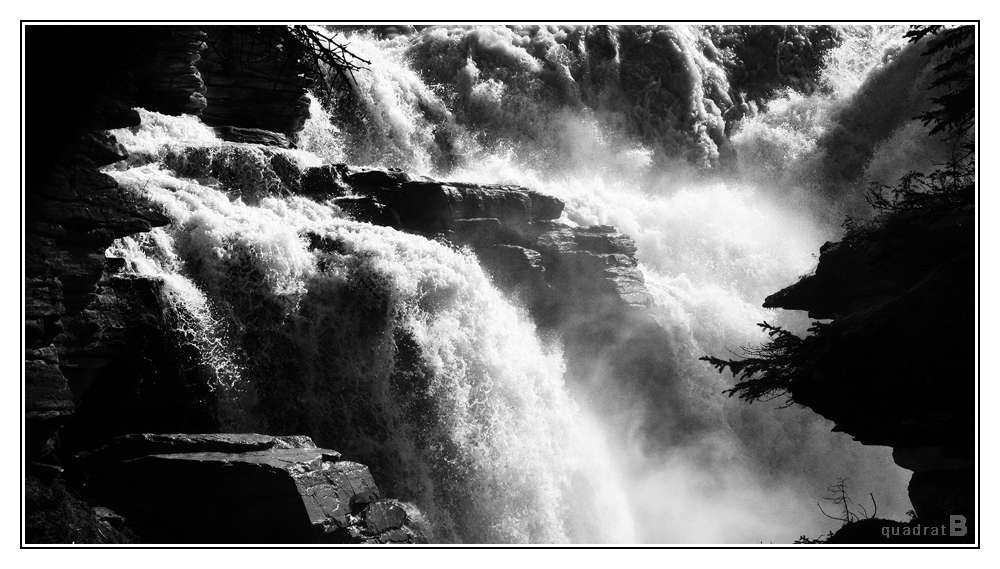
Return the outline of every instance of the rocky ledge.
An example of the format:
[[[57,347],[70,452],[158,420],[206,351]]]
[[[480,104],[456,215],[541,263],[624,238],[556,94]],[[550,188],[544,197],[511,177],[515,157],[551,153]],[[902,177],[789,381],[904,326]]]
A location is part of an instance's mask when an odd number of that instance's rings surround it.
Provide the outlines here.
[[[649,440],[664,445],[677,444],[703,427],[705,419],[684,406],[675,361],[669,349],[673,340],[647,309],[651,299],[637,261],[634,240],[609,225],[579,226],[560,220],[565,205],[561,200],[521,186],[473,184],[441,181],[392,169],[353,168],[343,164],[331,164],[303,171],[298,192],[333,203],[358,220],[417,234],[471,251],[497,287],[528,310],[534,321],[546,331],[555,332],[562,339],[569,374],[576,379],[592,407],[611,416],[621,416],[626,410],[644,406]],[[606,377],[616,377],[613,387]]]
[[[496,283],[526,304],[541,322],[555,324],[569,317],[571,312],[609,305],[616,309],[640,308],[648,302],[643,276],[637,268],[634,241],[611,226],[578,227],[558,222],[565,206],[561,200],[520,186],[444,182],[395,170],[359,169],[342,164],[334,164],[306,170],[302,176],[302,193],[321,199],[327,199],[358,220],[391,227],[470,248]]]
[[[850,234],[843,242],[824,244],[815,273],[767,298],[764,306],[807,311],[812,318],[833,319],[818,333],[819,347],[792,380],[789,391],[795,402],[807,406],[836,424],[835,430],[846,432],[864,444],[891,446],[896,464],[914,472],[908,489],[911,501],[920,522],[945,520],[952,514],[965,515],[972,524],[974,511],[975,403],[976,387],[974,314],[975,302],[974,213],[971,205],[926,211],[898,212],[879,225]]]
[[[88,477],[84,488],[124,519],[148,543],[416,543],[423,540],[412,507],[392,500],[380,500],[380,492],[366,466],[341,459],[339,452],[318,447],[306,436],[278,437],[254,434],[137,434],[118,437],[98,450],[73,456],[74,469]]]

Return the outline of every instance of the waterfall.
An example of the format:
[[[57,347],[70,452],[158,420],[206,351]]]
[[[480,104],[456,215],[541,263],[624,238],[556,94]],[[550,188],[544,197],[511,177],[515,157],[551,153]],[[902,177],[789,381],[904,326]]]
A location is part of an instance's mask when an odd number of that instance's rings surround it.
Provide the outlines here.
[[[126,257],[133,273],[162,276],[196,324],[191,326],[231,395],[233,422],[304,434],[369,466],[386,493],[415,504],[429,520],[436,540],[474,542],[783,542],[827,528],[812,506],[836,476],[850,477],[880,497],[878,510],[899,518],[908,507],[903,474],[885,450],[859,447],[807,411],[737,403],[721,394],[728,384],[697,357],[764,340],[754,323],[765,320],[802,332],[807,320],[759,308],[763,299],[814,267],[814,252],[840,230],[830,219],[850,211],[839,198],[854,178],[816,181],[830,160],[829,136],[845,128],[865,89],[882,75],[921,72],[907,67],[911,54],[886,29],[845,28],[811,94],[782,88],[765,108],[733,99],[722,32],[691,27],[524,26],[520,27],[439,27],[401,33],[348,32],[342,39],[372,66],[359,72],[349,108],[325,110],[316,102],[296,150],[275,150],[222,142],[194,118],[172,118],[143,111],[142,126],[116,133],[133,157],[112,172],[121,185],[160,204],[173,223],[146,236],[122,239],[108,254]],[[565,200],[564,224],[611,224],[636,240],[638,260],[653,300],[649,312],[671,337],[672,378],[685,400],[669,402],[706,419],[684,444],[654,448],[639,434],[644,416],[623,411],[612,417],[592,411],[589,398],[594,384],[613,390],[615,379],[594,368],[586,378],[569,373],[557,335],[536,328],[529,315],[496,290],[470,253],[414,235],[353,221],[334,206],[294,195],[285,174],[326,162],[387,167],[464,182],[520,184]],[[867,132],[858,169],[888,176],[933,149],[900,148],[890,142],[914,126],[888,120],[883,130]],[[207,174],[215,163],[231,174],[224,181]],[[726,112],[744,113],[727,134]]]
[[[141,159],[133,146],[133,161],[154,160],[111,172],[124,189],[142,193],[168,213],[172,224],[143,236],[122,239],[108,254],[125,257],[134,273],[164,278],[171,296],[195,319],[191,332],[215,355],[221,321],[230,327],[223,340],[236,349],[226,361],[214,361],[229,391],[242,393],[240,413],[269,428],[307,434],[370,466],[378,480],[397,497],[414,502],[431,523],[437,539],[479,542],[619,542],[632,540],[630,522],[622,512],[616,486],[604,488],[612,474],[601,437],[565,390],[560,347],[542,342],[526,315],[503,299],[470,255],[420,237],[348,220],[337,208],[299,197],[264,197],[251,204],[243,201],[262,194],[246,185],[268,185],[267,176],[236,180],[242,191],[229,190],[202,179],[181,177],[162,163],[208,152],[208,160],[245,161],[247,171],[260,160],[258,148],[213,140],[158,137],[148,131],[158,125],[191,121],[144,113],[144,125],[120,137],[127,144],[162,142]],[[311,157],[288,153],[304,168]]]

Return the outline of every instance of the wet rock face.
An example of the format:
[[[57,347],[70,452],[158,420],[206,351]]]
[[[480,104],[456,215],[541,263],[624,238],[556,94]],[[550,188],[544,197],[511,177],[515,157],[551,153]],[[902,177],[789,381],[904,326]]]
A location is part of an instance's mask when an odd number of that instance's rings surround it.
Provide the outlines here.
[[[562,290],[565,304],[577,311],[592,309],[594,304],[615,300],[634,308],[641,308],[650,301],[641,272],[637,269],[636,248],[631,238],[619,232],[613,226],[596,226],[571,228],[553,223],[539,224],[542,231],[537,238],[537,248],[545,260],[554,280],[553,285]]]
[[[151,46],[152,53],[147,57],[148,63],[138,67],[134,74],[136,83],[136,102],[138,106],[170,115],[191,114],[198,115],[209,105],[205,95],[206,87],[197,65],[206,46],[207,35],[196,26],[153,26],[129,30],[137,42]]]
[[[75,413],[60,432],[63,451],[70,452],[95,448],[113,437],[136,432],[210,431],[219,429],[217,398],[212,386],[217,382],[214,370],[204,362],[206,356],[187,339],[180,323],[189,317],[164,299],[162,280],[123,274],[109,276],[102,280],[94,302],[78,314],[64,319],[66,332],[55,339],[61,354],[61,368],[68,381],[76,407]]]
[[[160,281],[121,274],[125,260],[105,257],[113,240],[167,224],[169,220],[143,198],[123,190],[98,168],[127,158],[125,150],[105,130],[138,125],[139,115],[129,107],[136,104],[168,114],[195,113],[205,107],[204,88],[197,65],[206,35],[191,27],[35,27],[27,34],[29,62],[24,240],[25,446],[29,490],[39,498],[29,501],[26,519],[35,521],[27,539],[37,543],[130,541],[133,535],[112,536],[111,526],[143,528],[142,542],[263,542],[410,543],[422,538],[409,525],[408,505],[380,499],[366,466],[342,461],[336,451],[319,449],[306,437],[269,437],[261,435],[142,435],[117,439],[105,452],[80,456],[71,453],[106,443],[111,437],[140,430],[201,432],[219,430],[210,374],[197,348],[176,338],[176,319],[184,317],[163,300]],[[260,130],[261,126],[283,133],[297,131],[308,112],[272,113],[273,99],[251,103],[251,112],[278,122],[257,121],[221,129],[223,138],[282,147],[289,145],[283,135]],[[94,509],[61,489],[86,482],[110,503],[122,504],[124,516],[98,504]],[[72,525],[85,518],[84,533]]]
[[[106,263],[104,251],[117,238],[165,224],[167,219],[142,199],[122,191],[110,177],[96,171],[96,164],[87,156],[93,153],[94,140],[103,140],[113,149],[113,136],[78,138],[80,153],[73,161],[52,163],[49,168],[29,170],[26,192],[25,305],[26,361],[33,362],[26,370],[28,430],[30,434],[29,455],[44,454],[51,445],[55,429],[68,418],[74,406],[68,383],[58,378],[64,375],[62,345],[79,345],[89,341],[76,336],[93,334],[87,327],[73,326],[83,312],[91,308],[101,294],[99,283],[104,274]]]
[[[501,287],[523,299],[541,320],[553,324],[572,318],[576,312],[596,312],[595,307],[609,305],[615,310],[641,308],[648,299],[643,278],[637,267],[634,241],[611,226],[574,227],[555,221],[561,216],[564,205],[561,200],[523,187],[442,182],[396,170],[353,169],[343,164],[308,170],[302,185],[317,195],[334,195],[348,191],[353,195],[333,199],[335,203],[357,219],[432,237],[443,238],[459,246],[469,246],[487,271]]]
[[[383,500],[366,466],[341,460],[338,452],[316,447],[308,437],[276,437],[252,434],[220,434],[216,435],[132,435],[115,439],[106,447],[78,458],[82,468],[93,474],[88,486],[118,513],[125,517],[147,543],[415,543],[423,538],[409,523],[409,516],[401,504]]]
[[[315,193],[330,195],[345,191],[352,194],[332,200],[358,220],[384,225],[469,248],[496,285],[529,311],[536,324],[559,335],[564,343],[567,372],[585,387],[607,385],[594,374],[610,374],[617,378],[614,395],[595,388],[589,395],[593,408],[615,416],[629,408],[646,407],[650,440],[668,445],[680,442],[703,427],[705,419],[678,403],[684,400],[667,333],[645,310],[650,298],[635,256],[636,247],[632,239],[611,226],[574,227],[559,221],[564,205],[559,199],[520,187],[442,182],[396,170],[354,170],[342,164],[323,167],[338,174],[325,193],[314,188]]]
[[[232,142],[242,143],[257,144],[282,148],[290,148],[291,146],[285,135],[257,128],[243,128],[231,126],[220,126],[214,128],[215,133],[220,139]]]
[[[343,178],[357,194],[367,196],[395,211],[399,217],[403,230],[421,233],[433,233],[453,230],[457,224],[459,231],[468,226],[461,221],[494,219],[504,228],[514,231],[522,230],[532,222],[558,219],[565,205],[558,199],[518,186],[486,185],[441,182],[422,177],[415,177],[403,172],[388,170],[348,170]]]
[[[210,126],[229,126],[261,129],[289,135],[301,130],[309,116],[309,102],[306,96],[306,84],[301,76],[307,71],[293,54],[286,54],[275,48],[276,36],[270,40],[273,26],[204,26],[207,45],[197,66],[204,80],[208,105],[202,112],[203,121]]]

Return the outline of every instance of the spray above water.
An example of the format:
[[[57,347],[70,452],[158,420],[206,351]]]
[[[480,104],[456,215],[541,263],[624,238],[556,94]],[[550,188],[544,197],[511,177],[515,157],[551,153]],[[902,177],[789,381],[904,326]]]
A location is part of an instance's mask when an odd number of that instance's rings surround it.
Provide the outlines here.
[[[764,340],[754,323],[766,320],[804,333],[809,321],[797,315],[761,309],[762,299],[811,270],[823,241],[836,239],[849,204],[839,196],[863,192],[865,170],[890,161],[888,141],[910,125],[905,121],[856,125],[853,119],[871,96],[898,97],[892,90],[877,92],[881,85],[904,85],[909,93],[921,90],[901,33],[889,28],[858,27],[839,30],[839,43],[824,53],[814,89],[809,95],[779,88],[765,109],[750,110],[733,127],[732,143],[717,134],[727,105],[737,106],[726,71],[729,54],[714,46],[706,33],[690,28],[517,27],[480,29],[438,28],[382,41],[371,33],[351,35],[350,41],[368,57],[376,53],[417,73],[449,113],[426,113],[418,96],[391,96],[393,116],[406,116],[408,125],[429,125],[424,140],[443,129],[462,141],[465,154],[435,169],[427,159],[409,162],[404,168],[460,181],[519,184],[554,195],[567,202],[563,221],[572,225],[611,224],[634,239],[657,321],[670,333],[674,363],[669,380],[688,387],[687,408],[713,426],[694,444],[655,454],[640,434],[638,410],[624,411],[633,418],[604,418],[620,451],[617,462],[630,486],[635,519],[663,521],[641,529],[641,541],[786,541],[827,528],[821,514],[794,507],[795,515],[781,517],[776,512],[794,504],[810,504],[823,495],[832,471],[863,480],[885,501],[883,511],[900,518],[909,507],[905,492],[905,472],[893,465],[887,450],[858,447],[845,436],[829,433],[829,424],[806,411],[742,405],[720,394],[728,385],[696,358]],[[862,146],[853,146],[856,175],[832,177],[826,174],[847,155],[836,154],[838,136],[857,128]],[[363,99],[396,90],[373,73],[356,90]],[[616,377],[570,377],[570,386],[614,385]],[[703,524],[681,528],[679,512],[701,508]],[[373,146],[362,163],[398,167]],[[722,519],[759,519],[766,510],[771,524],[728,525]],[[665,109],[693,108],[689,124],[663,113]],[[636,70],[659,69],[639,83]],[[438,143],[427,152],[448,150]],[[367,138],[387,135],[368,131]]]
[[[174,222],[142,242],[126,238],[112,254],[127,256],[137,273],[168,275],[196,291],[180,297],[226,327],[235,383],[245,386],[244,411],[269,429],[309,436],[370,466],[385,493],[415,503],[429,519],[439,540],[475,542],[786,542],[829,529],[822,515],[810,508],[836,475],[850,477],[878,496],[880,511],[899,518],[908,507],[903,474],[885,450],[859,447],[808,411],[744,405],[721,395],[729,385],[697,357],[763,340],[754,323],[765,320],[804,331],[806,320],[760,308],[763,298],[812,269],[819,245],[838,236],[830,211],[843,215],[838,197],[868,171],[893,172],[921,153],[893,154],[892,136],[904,137],[906,126],[893,119],[866,134],[856,156],[857,176],[825,179],[838,131],[850,133],[865,91],[910,81],[921,72],[885,29],[842,30],[840,47],[827,52],[823,88],[807,95],[781,90],[766,108],[727,125],[727,112],[740,106],[726,73],[733,54],[713,44],[711,33],[691,27],[534,27],[435,28],[382,38],[371,32],[351,32],[345,40],[372,68],[358,73],[352,106],[326,112],[315,102],[297,151],[272,152],[219,142],[196,121],[143,114],[143,126],[120,138],[140,159],[114,174],[121,184],[158,202]],[[669,337],[670,376],[649,378],[677,386],[661,413],[700,418],[683,442],[648,440],[647,422],[672,420],[625,407],[604,415],[592,409],[593,393],[616,393],[618,379],[600,364],[585,373],[566,361],[560,347],[543,342],[529,317],[501,295],[469,254],[429,240],[349,220],[335,207],[291,195],[281,171],[334,161],[384,167],[459,181],[520,184],[564,199],[566,225],[610,224],[632,237],[652,301],[647,310]],[[277,172],[274,179],[208,177],[205,161],[232,172]]]

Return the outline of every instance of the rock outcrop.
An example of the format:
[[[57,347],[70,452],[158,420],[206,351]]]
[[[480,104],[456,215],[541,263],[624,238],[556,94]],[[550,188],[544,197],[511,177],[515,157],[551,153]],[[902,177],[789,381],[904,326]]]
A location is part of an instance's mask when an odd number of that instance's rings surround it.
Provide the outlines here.
[[[326,197],[357,219],[447,241],[458,246],[467,246],[476,254],[484,268],[501,287],[521,298],[540,321],[553,324],[569,318],[571,312],[595,311],[595,306],[607,304],[618,310],[642,307],[649,300],[634,254],[635,246],[631,239],[610,226],[574,227],[557,221],[565,205],[558,199],[520,186],[486,185],[439,181],[395,170],[357,169],[338,164],[308,169],[302,176],[302,189],[311,196]]]
[[[61,354],[61,368],[68,379],[76,410],[60,432],[62,452],[76,452],[94,448],[117,436],[138,432],[205,432],[221,429],[216,389],[218,372],[207,363],[209,356],[187,336],[195,319],[181,307],[169,301],[161,279],[109,272],[101,281],[95,301],[87,308],[66,321],[67,330],[74,332],[56,339]],[[108,258],[110,264],[122,259]]]
[[[291,146],[286,136],[282,134],[273,132],[258,128],[243,128],[226,125],[217,127],[213,130],[220,139],[232,142],[257,144],[282,148],[288,148]]]
[[[303,173],[303,191],[318,197],[332,197],[332,202],[361,220],[445,240],[460,246],[469,246],[492,276],[514,288],[521,287],[540,311],[547,305],[573,303],[590,306],[598,299],[626,306],[642,307],[648,300],[643,279],[634,256],[635,246],[631,239],[610,226],[574,227],[557,221],[565,205],[558,199],[520,186],[486,185],[438,181],[396,170],[356,169],[339,164],[310,169]]]
[[[875,227],[854,233],[841,243],[823,245],[816,273],[767,298],[765,306],[808,311],[812,318],[834,319],[820,332],[821,348],[797,373],[789,389],[792,399],[836,423],[835,430],[846,432],[864,444],[892,446],[895,463],[914,472],[909,488],[910,499],[921,523],[947,522],[949,514],[965,515],[971,524],[974,512],[975,402],[975,298],[974,219],[972,207],[957,207],[934,211],[900,211]]]
[[[141,198],[125,192],[108,176],[97,171],[97,167],[117,158],[122,151],[115,148],[113,136],[93,135],[79,138],[78,154],[55,157],[47,168],[40,164],[27,171],[26,205],[25,264],[26,413],[30,456],[44,455],[51,447],[52,427],[62,424],[74,406],[71,391],[63,375],[66,370],[62,359],[67,353],[60,347],[86,344],[87,326],[75,326],[82,314],[92,306],[101,293],[99,282],[104,274],[106,263],[104,252],[114,239],[166,224],[167,218],[155,210]],[[105,143],[95,147],[95,140]]]
[[[402,503],[380,499],[380,493],[366,466],[341,459],[340,452],[319,448],[306,436],[278,437],[254,434],[164,435],[143,434],[118,437],[101,449],[75,457],[79,470],[90,476],[86,488],[125,518],[147,543],[413,543],[423,540]]]
[[[261,129],[289,135],[301,130],[309,114],[309,102],[306,96],[307,81],[303,78],[307,70],[299,61],[300,56],[291,50],[295,47],[288,44],[281,46],[281,40],[275,34],[278,26],[230,26],[207,26],[207,46],[198,65],[206,86],[205,95],[210,103],[202,112],[203,121],[210,126],[229,126]]]
[[[900,296],[918,284],[937,268],[956,257],[956,251],[973,251],[974,235],[970,229],[970,214],[966,211],[946,211],[938,218],[929,221],[911,214],[895,220],[892,225],[878,228],[864,239],[824,244],[820,250],[820,261],[814,273],[765,299],[764,307],[807,311],[812,319],[835,319],[875,307]]]
[[[189,114],[198,115],[209,105],[205,95],[206,87],[198,67],[208,36],[198,26],[170,26],[152,26],[136,29],[132,27],[123,28],[124,34],[143,34],[143,38],[137,38],[134,43],[146,44],[152,52],[147,58],[148,63],[136,66],[133,74],[136,85],[136,105],[148,109],[171,115]]]
[[[663,445],[675,444],[704,426],[705,419],[684,406],[674,357],[667,348],[672,344],[670,336],[646,309],[651,300],[635,256],[636,248],[631,238],[610,226],[576,227],[559,221],[564,205],[560,200],[523,187],[443,182],[397,170],[357,169],[339,163],[305,171],[302,186],[311,196],[328,199],[358,220],[387,226],[468,248],[500,289],[527,308],[536,323],[562,337],[569,374],[577,379],[595,409],[617,417],[627,409],[644,408],[649,439]],[[616,377],[616,383],[602,380],[606,376]]]

